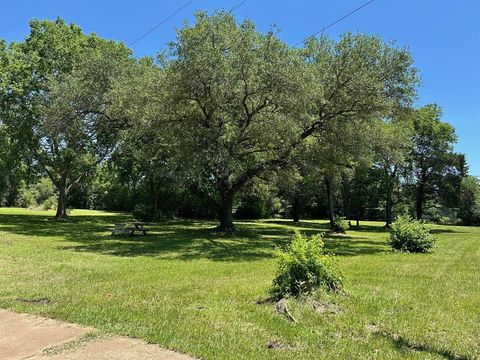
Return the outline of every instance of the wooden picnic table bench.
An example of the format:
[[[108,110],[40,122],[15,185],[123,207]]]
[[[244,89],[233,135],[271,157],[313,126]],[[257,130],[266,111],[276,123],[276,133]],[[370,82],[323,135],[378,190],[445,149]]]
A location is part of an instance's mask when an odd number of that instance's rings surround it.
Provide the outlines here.
[[[145,223],[143,222],[135,221],[131,223],[134,225],[132,232],[132,235],[135,231],[142,232],[144,236],[145,235],[147,234],[147,229],[144,227]]]
[[[134,221],[130,221],[132,222],[116,223],[114,229],[113,227],[111,235],[117,235],[130,236],[135,234],[135,232],[140,232],[144,235],[148,235],[147,234],[148,229],[144,227],[145,223],[144,222]]]

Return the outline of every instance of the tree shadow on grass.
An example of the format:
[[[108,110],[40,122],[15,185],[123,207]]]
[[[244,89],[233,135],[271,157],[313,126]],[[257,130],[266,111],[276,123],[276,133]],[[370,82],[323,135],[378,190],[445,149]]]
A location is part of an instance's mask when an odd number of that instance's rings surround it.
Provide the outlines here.
[[[214,222],[187,220],[175,220],[149,224],[150,234],[146,236],[123,237],[110,235],[110,229],[114,224],[129,219],[126,215],[98,216],[74,216],[64,222],[57,222],[45,215],[0,215],[0,231],[38,237],[58,238],[57,248],[70,251],[91,252],[114,256],[152,256],[162,259],[179,259],[188,260],[204,258],[219,261],[246,261],[273,258],[274,248],[283,247],[289,242],[293,230],[289,223],[281,222],[274,224],[243,221],[238,223],[238,231],[233,234],[223,234],[213,230]],[[380,242],[361,237],[327,235],[325,239],[325,251],[341,256],[351,256],[376,253],[385,251]],[[323,227],[305,227],[303,232],[310,234],[320,233],[324,231]]]
[[[321,230],[327,232],[330,230],[328,222],[303,221],[295,222],[291,221],[273,220],[267,220],[262,223],[269,224],[273,224],[287,226],[294,228],[301,228],[302,233],[306,228],[306,230],[311,229]],[[347,233],[351,231],[356,232],[382,233],[388,234],[389,230],[383,226],[379,225],[372,225],[362,224],[359,226],[353,225],[347,229]]]
[[[450,233],[455,233],[459,234],[464,233],[469,233],[467,232],[462,232],[451,229],[429,229],[432,234]]]
[[[465,356],[456,354],[450,350],[446,349],[438,349],[432,345],[420,343],[413,342],[409,340],[398,334],[393,333],[389,332],[382,331],[375,334],[378,336],[380,336],[392,342],[395,347],[396,348],[401,351],[412,351],[428,352],[428,353],[441,356],[449,360],[467,360],[470,358]]]
[[[306,221],[302,221],[296,222],[284,220],[262,220],[264,221],[259,221],[260,223],[284,226],[284,227],[299,228],[308,230],[309,229],[325,231],[325,232],[329,230],[329,224],[326,222],[318,223],[320,222]]]

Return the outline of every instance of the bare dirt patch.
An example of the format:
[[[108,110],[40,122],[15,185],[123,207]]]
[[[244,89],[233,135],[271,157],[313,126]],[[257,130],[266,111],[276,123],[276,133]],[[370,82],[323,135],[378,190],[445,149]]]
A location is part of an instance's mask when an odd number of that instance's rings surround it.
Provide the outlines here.
[[[272,340],[268,342],[267,341],[266,347],[269,349],[276,350],[289,351],[298,349],[298,344],[294,343],[285,343],[278,340]]]
[[[338,314],[341,312],[341,308],[339,306],[332,303],[327,303],[319,301],[313,301],[312,304],[313,309],[317,312],[323,314],[323,313]]]

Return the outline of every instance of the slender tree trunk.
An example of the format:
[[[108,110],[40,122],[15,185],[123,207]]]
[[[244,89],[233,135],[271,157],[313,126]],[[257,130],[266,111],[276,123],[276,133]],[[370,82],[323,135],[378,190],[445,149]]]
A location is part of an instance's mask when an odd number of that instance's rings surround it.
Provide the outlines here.
[[[293,221],[295,222],[299,222],[300,218],[300,208],[299,210],[300,205],[300,201],[298,193],[296,192],[294,196],[292,209],[292,213]]]
[[[328,207],[328,211],[330,226],[330,228],[333,232],[335,229],[335,223],[334,225],[335,220],[334,209],[333,188],[333,180],[331,176],[326,174],[325,179],[327,193]]]
[[[427,181],[427,177],[425,173],[425,170],[422,170],[422,173],[420,177],[420,183],[418,184],[417,201],[416,205],[417,209],[417,220],[422,220],[423,216],[423,204],[425,201],[425,185]]]
[[[387,196],[386,203],[386,221],[385,226],[386,228],[390,228],[392,224],[393,221],[392,216],[392,203],[391,194],[390,192]]]
[[[153,200],[152,202],[154,214],[153,214],[156,219],[158,216],[158,195],[157,188],[155,184],[155,182],[154,175],[150,175],[150,189],[152,196]]]
[[[58,202],[57,206],[56,215],[55,216],[56,220],[63,220],[67,219],[67,196],[68,192],[66,183],[66,179],[62,179],[55,185],[57,186],[58,194]]]
[[[356,226],[359,227],[360,225],[360,217],[358,209],[356,212]]]
[[[221,194],[221,200],[219,217],[220,219],[220,224],[218,228],[219,231],[230,232],[234,231],[235,229],[233,222],[233,216],[232,214],[234,193],[231,190]]]
[[[387,179],[386,196],[385,215],[385,219],[386,223],[385,226],[386,228],[390,228],[393,220],[392,217],[392,188],[391,179],[387,173]]]

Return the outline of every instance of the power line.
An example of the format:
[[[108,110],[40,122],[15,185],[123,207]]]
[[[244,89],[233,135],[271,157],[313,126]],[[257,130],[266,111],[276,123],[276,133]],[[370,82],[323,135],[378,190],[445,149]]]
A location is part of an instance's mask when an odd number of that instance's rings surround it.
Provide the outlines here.
[[[129,47],[133,45],[154,31],[165,23],[172,18],[189,5],[195,0],[188,0],[184,5],[179,8],[173,13],[149,30],[132,42],[128,44]]]
[[[370,0],[361,6],[353,10],[347,14],[331,23],[321,29],[298,43],[293,46],[296,47],[301,44],[321,33],[348,17],[375,1],[376,0]]]
[[[233,12],[234,11],[243,5],[247,0],[244,0],[242,1],[236,5],[233,6],[230,10],[230,12]]]

